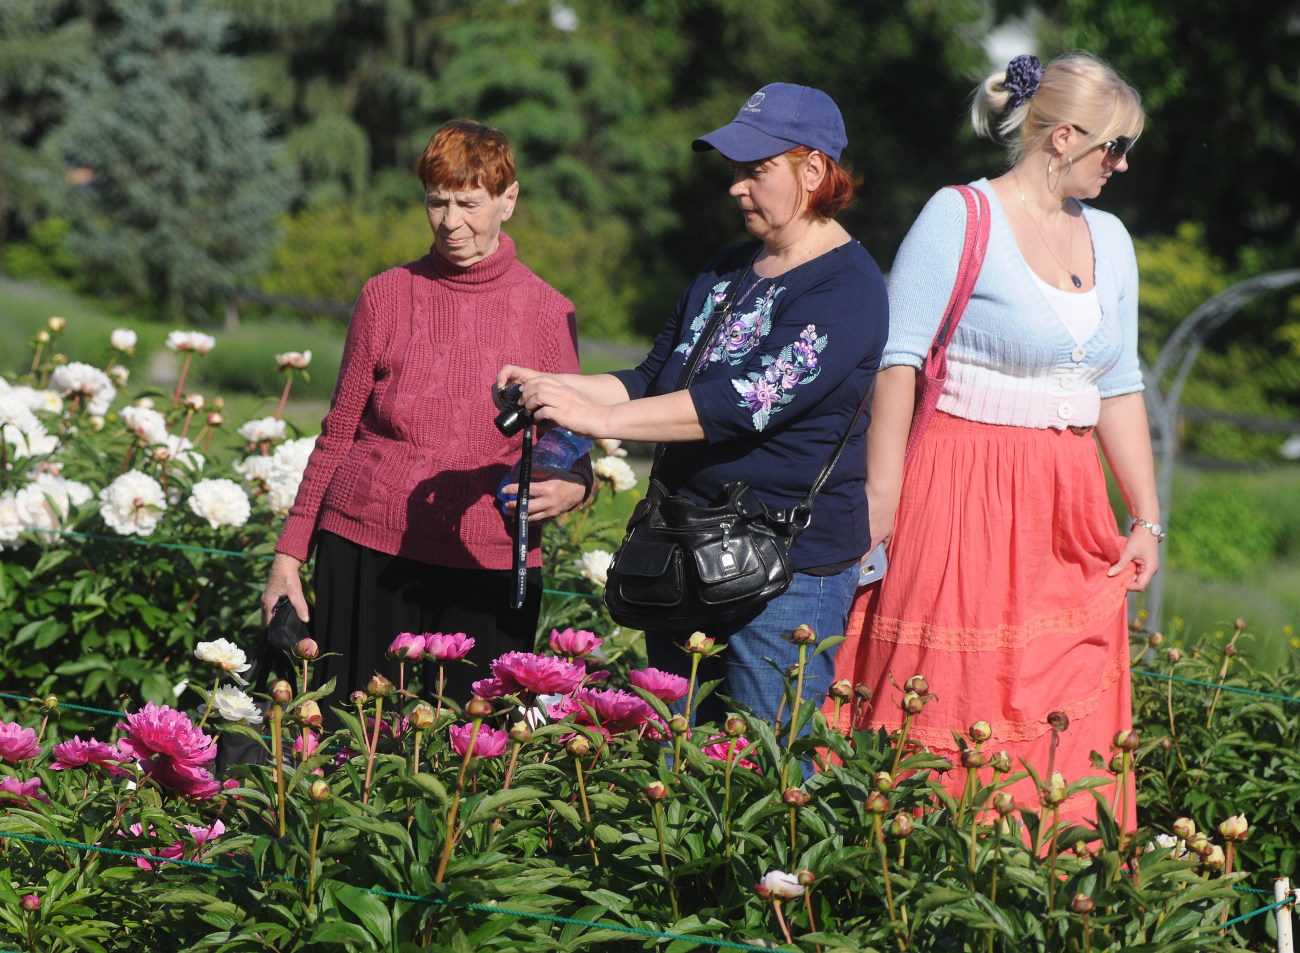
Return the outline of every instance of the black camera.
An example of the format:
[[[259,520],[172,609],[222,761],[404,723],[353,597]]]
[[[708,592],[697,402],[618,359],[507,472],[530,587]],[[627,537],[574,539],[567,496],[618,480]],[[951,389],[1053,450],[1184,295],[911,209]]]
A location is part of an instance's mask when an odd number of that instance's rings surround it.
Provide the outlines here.
[[[493,401],[500,411],[494,420],[495,427],[504,435],[510,437],[518,433],[532,421],[532,415],[528,412],[520,398],[522,384],[516,383],[505,389],[493,387]]]

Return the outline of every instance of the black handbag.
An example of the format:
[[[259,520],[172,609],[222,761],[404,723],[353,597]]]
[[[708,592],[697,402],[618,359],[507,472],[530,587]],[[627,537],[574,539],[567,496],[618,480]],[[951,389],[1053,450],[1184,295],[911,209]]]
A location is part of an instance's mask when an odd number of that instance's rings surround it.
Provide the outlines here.
[[[657,448],[646,497],[634,508],[624,539],[614,555],[607,576],[603,600],[616,624],[637,629],[705,629],[756,614],[766,603],[788,589],[794,577],[789,558],[790,545],[811,520],[814,498],[835,466],[870,395],[869,391],[829,460],[823,466],[807,495],[793,508],[773,513],[743,480],[727,484],[717,499],[704,506],[681,494],[670,494],[654,476],[665,447]],[[699,338],[676,389],[688,386],[711,339],[729,311],[741,276],[724,306],[718,309]]]

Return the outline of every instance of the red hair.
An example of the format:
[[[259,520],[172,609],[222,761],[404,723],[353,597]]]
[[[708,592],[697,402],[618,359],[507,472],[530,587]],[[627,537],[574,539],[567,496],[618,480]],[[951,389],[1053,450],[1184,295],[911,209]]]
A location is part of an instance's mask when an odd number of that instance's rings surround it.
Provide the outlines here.
[[[856,188],[863,183],[862,177],[854,175],[847,165],[841,165],[823,153],[826,163],[826,173],[817,189],[808,196],[807,209],[819,217],[830,219],[854,201]],[[801,144],[784,153],[796,167],[801,167],[813,150]]]
[[[417,162],[416,171],[427,189],[440,188],[449,191],[461,191],[482,187],[494,198],[500,196],[515,180],[515,167],[513,153],[506,135],[495,129],[467,119],[455,119],[446,123],[434,134]]]

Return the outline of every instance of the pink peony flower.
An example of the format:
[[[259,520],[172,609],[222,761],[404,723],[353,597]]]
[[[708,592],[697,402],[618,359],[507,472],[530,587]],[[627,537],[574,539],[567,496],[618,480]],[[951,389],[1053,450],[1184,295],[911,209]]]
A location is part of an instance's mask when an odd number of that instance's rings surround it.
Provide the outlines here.
[[[730,743],[732,739],[720,736],[700,749],[706,756],[715,761],[726,762],[731,748]],[[756,763],[740,757],[740,753],[750,746],[750,742],[742,735],[735,738],[735,747],[732,756],[734,766],[742,767],[757,772],[758,768]]]
[[[436,661],[450,661],[463,659],[475,645],[475,639],[462,633],[434,633],[427,636],[426,653]]]
[[[169,758],[179,763],[196,764],[213,760],[217,753],[215,739],[196,728],[184,713],[165,706],[158,706],[151,702],[143,708],[126,716],[128,736],[119,742],[120,749],[142,760],[155,756]]]
[[[550,713],[553,718],[562,718],[573,714],[577,724],[593,724],[587,706],[591,709],[599,726],[609,732],[617,732],[639,727],[654,715],[653,709],[641,698],[629,692],[615,689],[599,691],[584,688],[567,697],[559,704],[551,707]]]
[[[491,664],[493,675],[500,679],[508,693],[524,689],[539,695],[569,693],[581,686],[586,675],[585,665],[552,656],[545,656],[522,652],[510,652],[503,655]]]
[[[185,828],[194,838],[197,845],[202,845],[223,835],[226,829],[223,823],[218,819],[209,827],[185,824]]]
[[[36,742],[36,736],[34,730],[30,728],[24,728],[13,722],[0,723],[0,758],[14,762],[25,761],[41,753],[42,749]]]
[[[490,699],[501,697],[509,693],[502,679],[494,677],[474,681],[471,687],[472,695],[477,698]]]
[[[221,785],[209,771],[197,765],[170,761],[162,758],[141,761],[153,780],[166,789],[183,797],[197,799],[208,799],[221,792]]]
[[[125,775],[129,773],[120,767],[121,762],[128,760],[127,756],[114,745],[110,745],[92,738],[84,742],[77,735],[72,740],[53,746],[52,751],[55,760],[50,766],[52,770],[63,770],[86,767],[100,767],[115,775]]]
[[[195,840],[199,847],[225,833],[225,827],[220,820],[216,820],[210,828],[187,824],[183,825]],[[186,848],[182,842],[176,841],[162,848],[140,847],[137,852],[155,857],[174,860],[183,858]],[[129,828],[131,836],[155,838],[155,830],[151,825],[147,832],[140,823],[134,823]],[[142,858],[135,858],[136,865],[142,869],[152,871],[156,865]],[[127,836],[126,832],[120,830],[116,832],[120,836]]]
[[[315,754],[319,746],[319,737],[316,732],[307,731],[294,738],[292,752],[296,760],[304,760]]]
[[[425,652],[426,642],[426,635],[403,632],[396,637],[388,648],[387,653],[390,658],[401,661],[414,661],[420,659]]]
[[[550,649],[555,653],[573,658],[585,657],[590,655],[603,644],[603,640],[597,637],[591,632],[584,630],[575,631],[571,628],[567,628],[562,632],[553,628],[550,638]]]
[[[634,670],[629,673],[631,684],[668,703],[672,703],[684,697],[688,690],[688,679],[650,667],[643,670]]]
[[[472,757],[492,758],[499,757],[504,753],[509,738],[507,732],[481,724],[474,738]],[[463,757],[468,757],[469,744],[474,727],[471,723],[450,727],[449,734],[453,749]]]
[[[4,800],[7,796],[25,799],[34,798],[47,804],[51,802],[48,797],[37,793],[42,784],[40,778],[32,778],[26,781],[22,781],[12,776],[0,777],[0,800]]]

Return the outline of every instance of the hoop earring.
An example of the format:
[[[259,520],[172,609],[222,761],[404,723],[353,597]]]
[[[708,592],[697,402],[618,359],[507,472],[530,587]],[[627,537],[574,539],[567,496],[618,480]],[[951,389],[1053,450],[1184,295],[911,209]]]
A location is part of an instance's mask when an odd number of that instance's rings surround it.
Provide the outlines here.
[[[1047,183],[1049,192],[1054,192],[1056,187],[1062,177],[1067,175],[1072,171],[1073,161],[1072,155],[1067,153],[1065,156],[1068,162],[1067,169],[1063,172],[1058,172],[1053,169],[1053,162],[1057,155],[1050,156],[1047,166]]]

